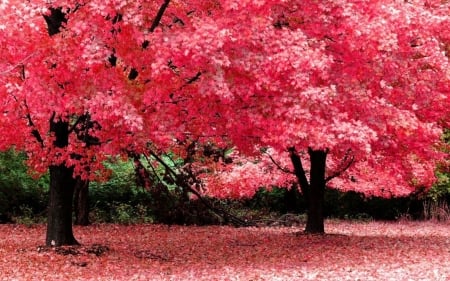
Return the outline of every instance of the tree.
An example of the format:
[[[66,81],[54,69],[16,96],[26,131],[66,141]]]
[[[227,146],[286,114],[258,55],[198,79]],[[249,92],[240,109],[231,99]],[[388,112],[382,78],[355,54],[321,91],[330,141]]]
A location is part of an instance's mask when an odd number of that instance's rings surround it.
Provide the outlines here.
[[[28,153],[28,165],[40,173],[48,169],[50,174],[50,195],[46,245],[63,245],[78,244],[72,232],[72,202],[76,178],[84,181],[102,177],[102,163],[107,157],[119,155],[125,157],[130,150],[139,152],[149,142],[156,142],[161,148],[172,140],[174,134],[162,135],[165,126],[164,119],[172,120],[171,115],[178,112],[170,107],[169,89],[154,94],[155,87],[164,77],[153,79],[149,66],[159,58],[152,56],[154,46],[148,47],[149,42],[143,38],[145,33],[153,33],[163,23],[163,15],[170,1],[165,1],[162,5],[157,3],[137,3],[123,6],[111,1],[60,1],[57,6],[50,6],[44,1],[23,2],[19,1],[3,1],[0,5],[0,30],[2,61],[0,65],[0,93],[2,100],[1,108],[3,115],[1,126],[4,130],[14,132],[2,135],[0,148],[4,149],[13,146]],[[146,69],[133,68],[145,53]],[[167,64],[165,73],[155,75],[163,76],[174,71]],[[176,13],[184,8],[174,4],[171,12]],[[163,37],[160,31],[152,37],[156,41]],[[86,128],[86,119],[91,120]]]
[[[272,160],[236,158],[234,166],[220,173],[210,181],[209,193],[219,196],[234,196],[251,195],[260,185],[281,184],[296,179],[308,203],[308,216],[306,232],[323,233],[323,194],[326,186],[346,190],[355,190],[366,194],[385,197],[406,195],[422,187],[429,188],[435,179],[434,169],[439,161],[444,161],[448,154],[440,152],[442,128],[448,126],[449,114],[449,56],[450,37],[443,29],[449,25],[449,1],[283,1],[276,4],[271,0],[270,15],[264,17],[239,14],[241,9],[260,11],[266,9],[269,1],[254,2],[249,1],[229,6],[229,10],[236,13],[242,25],[232,25],[226,17],[218,19],[207,28],[227,36],[220,37],[220,59],[216,59],[217,55],[212,33],[198,32],[207,45],[199,52],[189,49],[197,57],[203,53],[215,59],[215,68],[208,71],[215,83],[206,90],[219,92],[230,109],[226,115],[230,124],[228,134],[238,149],[245,154],[261,150],[270,152]],[[290,173],[281,175],[280,169]]]
[[[220,144],[224,139],[222,126],[227,122],[218,114],[203,114],[206,107],[214,109],[210,102],[195,85],[202,75],[204,61],[198,61],[194,71],[184,69],[183,61],[192,59],[183,48],[167,45],[168,37],[180,30],[191,33],[195,22],[204,17],[210,20],[209,13],[220,8],[216,2],[194,1],[190,4],[179,1],[135,1],[131,3],[120,3],[116,1],[59,1],[54,5],[39,0],[34,2],[0,1],[0,49],[2,58],[0,64],[0,89],[2,118],[0,124],[1,129],[14,133],[3,134],[0,140],[0,149],[4,150],[12,146],[27,153],[29,167],[41,173],[50,170],[50,197],[46,241],[47,245],[77,244],[72,229],[72,203],[76,182],[103,178],[104,174],[103,161],[111,157],[127,158],[130,152],[138,154],[146,152],[149,145],[163,151],[170,148],[172,143],[182,140],[188,136]],[[218,108],[221,97],[213,97]]]

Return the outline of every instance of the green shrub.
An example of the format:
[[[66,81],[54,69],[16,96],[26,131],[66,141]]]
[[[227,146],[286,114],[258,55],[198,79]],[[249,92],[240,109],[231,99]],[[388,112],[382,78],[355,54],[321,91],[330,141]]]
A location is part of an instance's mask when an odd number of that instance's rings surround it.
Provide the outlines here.
[[[301,213],[305,211],[305,202],[301,194],[297,188],[293,187],[289,189],[277,187],[273,187],[273,188],[269,190],[265,188],[260,188],[252,198],[246,201],[246,206],[252,208],[261,210],[265,210],[269,212],[288,213]]]
[[[0,153],[0,222],[8,222],[15,218],[23,216],[28,217],[35,215],[44,215],[47,206],[48,192],[48,184],[49,180],[47,175],[43,175],[38,180],[31,177],[24,162],[27,157],[22,153],[18,153],[12,149],[7,151]]]
[[[121,186],[116,187],[110,183],[106,183],[101,185],[95,185],[91,187],[89,195],[90,209],[90,220],[93,222],[104,222],[113,223],[115,222],[127,224],[142,222],[148,222],[152,221],[151,204],[152,200],[149,193],[138,188],[132,188]]]
[[[21,205],[18,207],[19,211],[16,217],[14,217],[14,222],[16,223],[23,224],[27,226],[31,226],[38,223],[43,223],[46,221],[46,217],[43,216],[35,213],[35,212],[32,208],[27,205]]]
[[[426,194],[427,199],[431,199],[432,201],[436,202],[444,200],[447,201],[447,204],[450,204],[450,173],[438,172],[436,174],[438,180],[434,186],[428,191],[427,196]]]

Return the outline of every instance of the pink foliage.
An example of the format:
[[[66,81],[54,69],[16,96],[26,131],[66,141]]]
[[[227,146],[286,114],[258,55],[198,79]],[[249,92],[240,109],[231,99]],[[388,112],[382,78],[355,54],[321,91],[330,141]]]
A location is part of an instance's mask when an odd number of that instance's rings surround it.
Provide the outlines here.
[[[286,169],[291,166],[289,162],[282,163],[281,160],[286,160],[279,155],[275,156],[273,150],[269,150],[261,157],[253,157],[255,158],[244,157],[236,153],[231,154],[233,165],[219,165],[213,173],[205,176],[204,180],[206,184],[205,193],[206,194],[221,198],[240,198],[244,197],[249,198],[253,196],[260,187],[264,187],[270,190],[272,186],[283,187],[291,187],[296,180],[293,174],[280,172],[280,168]],[[267,155],[272,154],[270,157],[277,159],[276,166]]]
[[[30,166],[41,173],[50,165],[64,163],[74,166],[77,173],[87,178],[85,166],[90,165],[90,172],[102,168],[102,161],[108,156],[121,154],[125,157],[128,150],[143,152],[150,143],[162,151],[169,149],[175,140],[193,139],[236,147],[240,153],[258,158],[244,160],[229,170],[229,179],[223,180],[226,174],[212,175],[210,191],[219,196],[251,195],[263,179],[269,185],[288,181],[270,163],[259,156],[261,148],[274,150],[278,160],[287,163],[287,146],[305,152],[308,148],[329,150],[327,172],[331,174],[340,167],[342,159],[350,152],[356,161],[347,171],[330,183],[331,187],[355,190],[374,195],[405,195],[419,186],[429,187],[434,180],[433,169],[446,156],[438,152],[442,128],[448,125],[450,104],[449,27],[449,1],[354,1],[350,0],[328,1],[193,1],[189,3],[175,0],[170,2],[157,28],[150,29],[163,1],[57,1],[67,18],[58,35],[48,36],[43,16],[51,13],[48,1],[31,1],[1,0],[0,5],[0,93],[2,118],[0,125],[5,132],[0,139],[0,149],[12,146],[28,152]],[[63,151],[53,145],[54,137],[49,127],[51,116],[63,121],[75,122],[76,117],[88,112],[99,125],[89,131],[102,145],[88,147],[72,133],[67,147]],[[40,132],[42,144],[31,136],[34,131]],[[134,70],[138,76],[129,79]],[[81,161],[71,155],[81,155]]]

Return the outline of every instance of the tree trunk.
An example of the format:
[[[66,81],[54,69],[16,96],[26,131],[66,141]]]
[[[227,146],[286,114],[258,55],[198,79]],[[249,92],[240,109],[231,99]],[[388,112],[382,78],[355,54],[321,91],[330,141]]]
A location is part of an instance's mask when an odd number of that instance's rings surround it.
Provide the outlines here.
[[[307,221],[305,231],[307,233],[313,233],[324,234],[324,217],[323,213],[325,186],[326,182],[325,177],[327,150],[314,150],[310,148],[307,150],[310,157],[311,170],[310,171],[310,178],[308,182],[299,153],[292,147],[288,149],[295,173],[302,192],[302,194],[305,200],[307,211]]]
[[[74,245],[79,244],[73,236],[72,223],[72,206],[75,185],[75,181],[73,173],[73,168],[66,167],[65,163],[57,165],[52,165],[49,167],[50,177],[50,195],[48,209],[48,215],[46,239],[46,245],[49,246]],[[61,120],[55,121],[55,112],[50,119],[50,131],[54,133],[55,137],[53,144],[55,147],[63,148],[68,147],[70,130],[68,122],[62,121]]]
[[[46,238],[46,246],[74,245],[78,243],[73,235],[72,224],[72,206],[75,184],[75,180],[73,176],[73,168],[69,168],[64,163],[57,165],[53,165],[49,167],[50,177],[50,195],[48,207],[48,216]],[[50,132],[54,133],[55,139],[53,145],[59,148],[66,148],[69,143],[69,123],[59,118],[55,121],[56,113],[54,111],[49,121],[50,121]],[[47,24],[49,37],[59,33],[63,23],[67,22],[66,14],[62,12],[62,8],[50,8],[50,14],[43,16]],[[43,145],[42,139],[37,131],[32,131],[33,135],[35,135],[39,142]]]
[[[306,233],[315,233],[324,234],[324,220],[323,209],[324,203],[325,181],[325,176],[326,160],[327,152],[322,150],[315,150],[309,149],[308,152],[310,156],[311,167],[310,174],[310,183],[308,203],[307,222],[305,230]]]
[[[88,201],[89,195],[89,180],[83,180],[77,176],[75,185],[74,202],[75,220],[74,224],[77,225],[85,226],[89,225],[89,199]]]
[[[73,177],[73,169],[68,168],[64,164],[56,166],[50,166],[49,170],[50,172],[50,194],[48,212],[47,230],[46,237],[46,246],[77,245],[78,243],[73,235],[72,224],[72,201],[75,184],[75,180]]]

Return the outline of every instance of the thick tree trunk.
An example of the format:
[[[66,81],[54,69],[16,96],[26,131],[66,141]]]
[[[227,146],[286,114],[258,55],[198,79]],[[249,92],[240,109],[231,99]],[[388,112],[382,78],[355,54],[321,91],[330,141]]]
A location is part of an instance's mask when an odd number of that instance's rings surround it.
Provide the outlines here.
[[[305,231],[307,233],[317,233],[321,234],[324,233],[324,220],[323,209],[324,203],[325,181],[325,174],[326,160],[327,152],[322,150],[311,150],[311,148],[308,152],[310,156],[311,165],[310,176],[310,183],[308,203],[307,221]]]
[[[77,225],[85,226],[89,225],[89,182],[88,180],[83,180],[79,177],[76,178],[74,197],[74,202],[75,220],[74,224]]]
[[[78,243],[73,235],[72,224],[72,201],[75,184],[75,180],[73,177],[73,169],[68,168],[64,165],[60,165],[56,166],[50,166],[50,194],[48,212],[48,217],[46,239],[46,246],[77,245]]]
[[[306,173],[303,167],[301,159],[297,151],[296,151],[294,147],[289,148],[290,157],[294,168],[294,171],[301,189],[306,204],[307,212],[307,221],[305,231],[307,233],[316,233],[320,234],[324,233],[324,217],[323,213],[325,185],[326,183],[325,175],[327,150],[318,150],[308,149],[308,153],[310,157],[311,170],[310,171],[310,177],[309,182],[306,176]]]
[[[57,165],[53,165],[49,167],[50,177],[50,194],[48,210],[48,217],[46,239],[46,245],[49,246],[73,245],[78,244],[73,235],[72,224],[72,207],[75,184],[76,182],[73,173],[73,168],[66,167],[65,163]],[[53,114],[50,120],[50,131],[54,133],[55,137],[53,145],[60,148],[68,147],[70,130],[69,129],[69,123],[61,120],[55,121],[55,114]]]

